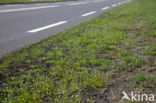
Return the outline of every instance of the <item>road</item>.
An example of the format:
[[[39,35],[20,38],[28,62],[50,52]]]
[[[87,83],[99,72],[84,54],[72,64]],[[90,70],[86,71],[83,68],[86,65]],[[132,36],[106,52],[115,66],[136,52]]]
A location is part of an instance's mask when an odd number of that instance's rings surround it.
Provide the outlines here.
[[[84,1],[73,1],[67,2],[47,3],[26,4],[2,5],[0,7],[0,57],[4,56],[14,51],[19,50],[27,45],[29,45],[35,43],[39,41],[47,38],[57,33],[65,30],[71,27],[79,24],[85,21],[95,17],[110,10],[127,2],[129,1],[121,0],[86,0]]]

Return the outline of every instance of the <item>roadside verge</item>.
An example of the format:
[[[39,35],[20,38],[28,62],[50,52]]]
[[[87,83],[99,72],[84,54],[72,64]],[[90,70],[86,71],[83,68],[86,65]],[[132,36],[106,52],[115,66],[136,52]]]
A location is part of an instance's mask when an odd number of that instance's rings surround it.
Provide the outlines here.
[[[110,103],[121,102],[122,91],[140,91],[140,92],[156,94],[156,82],[155,78],[156,74],[156,28],[156,18],[155,9],[156,0],[133,0],[133,1],[106,13],[94,19],[67,30],[38,43],[27,47],[18,52],[16,52],[0,60],[0,100],[4,102],[22,103],[35,102],[51,102],[62,103],[97,102],[103,102]]]

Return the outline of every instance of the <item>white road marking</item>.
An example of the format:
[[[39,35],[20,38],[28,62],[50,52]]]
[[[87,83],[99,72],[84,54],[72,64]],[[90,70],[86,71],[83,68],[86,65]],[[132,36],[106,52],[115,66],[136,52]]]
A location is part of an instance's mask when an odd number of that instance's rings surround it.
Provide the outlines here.
[[[121,3],[122,2],[117,3],[120,5]]]
[[[123,4],[123,2],[120,2],[120,4]]]
[[[95,2],[103,2],[105,0],[98,0],[96,1],[92,1]]]
[[[111,5],[114,7],[118,5],[116,4]]]
[[[0,10],[0,13],[12,12],[21,11],[33,10],[40,9],[50,8],[57,7],[61,7],[57,5],[53,5],[51,6],[42,6],[36,7],[24,8],[12,9]]]
[[[96,13],[96,11],[91,11],[93,12],[86,13],[81,16],[86,16]]]
[[[47,29],[57,26],[63,24],[67,23],[69,21],[62,21],[49,25],[35,29],[28,31],[26,32],[29,33],[34,33]]]
[[[123,3],[129,2],[131,0],[125,0],[127,1],[123,1]]]
[[[124,2],[129,2],[131,0],[127,0]]]
[[[86,4],[90,2],[79,2],[81,3],[76,3],[66,4],[69,5],[75,5]]]
[[[106,7],[102,8],[102,10],[105,10],[109,8],[110,7]]]

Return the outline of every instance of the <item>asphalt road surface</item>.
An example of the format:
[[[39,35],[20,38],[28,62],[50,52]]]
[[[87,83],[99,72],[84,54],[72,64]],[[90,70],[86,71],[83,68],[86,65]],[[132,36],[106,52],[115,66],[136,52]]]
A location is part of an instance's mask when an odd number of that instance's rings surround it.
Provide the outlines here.
[[[81,1],[60,2],[56,3],[40,3],[32,4],[2,5],[0,7],[0,57],[4,56],[12,52],[20,49],[27,45],[35,43],[39,41],[47,38],[50,36],[62,31],[71,27],[79,24],[83,22],[99,15],[100,14],[112,9],[125,3],[129,1],[126,0],[85,0]]]

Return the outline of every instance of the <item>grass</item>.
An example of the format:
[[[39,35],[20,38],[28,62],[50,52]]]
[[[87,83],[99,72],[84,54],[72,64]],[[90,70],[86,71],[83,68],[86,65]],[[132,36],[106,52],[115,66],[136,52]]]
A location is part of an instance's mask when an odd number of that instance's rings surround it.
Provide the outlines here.
[[[138,75],[137,73],[134,77],[135,82],[136,80],[136,88],[138,86],[150,88],[155,81],[155,77],[153,76],[154,75],[150,76],[146,74],[147,75],[143,74],[138,73]]]
[[[110,102],[120,102],[120,97],[115,96],[123,91],[127,91],[143,88],[146,93],[150,92],[156,94],[155,87],[156,87],[155,80],[156,71],[155,66],[156,62],[155,53],[156,38],[153,36],[156,31],[155,27],[156,27],[155,0],[134,0],[107,13],[101,15],[94,19],[81,24],[68,30],[67,30],[40,42],[26,47],[19,52],[15,52],[6,57],[0,58],[0,101],[4,103],[20,103],[37,102],[72,103],[84,102],[91,103],[101,101]],[[113,96],[109,94],[115,94]]]
[[[11,4],[24,3],[34,3],[47,2],[59,2],[72,1],[70,0],[0,0],[0,4]],[[78,1],[76,0],[71,0],[74,1]]]

